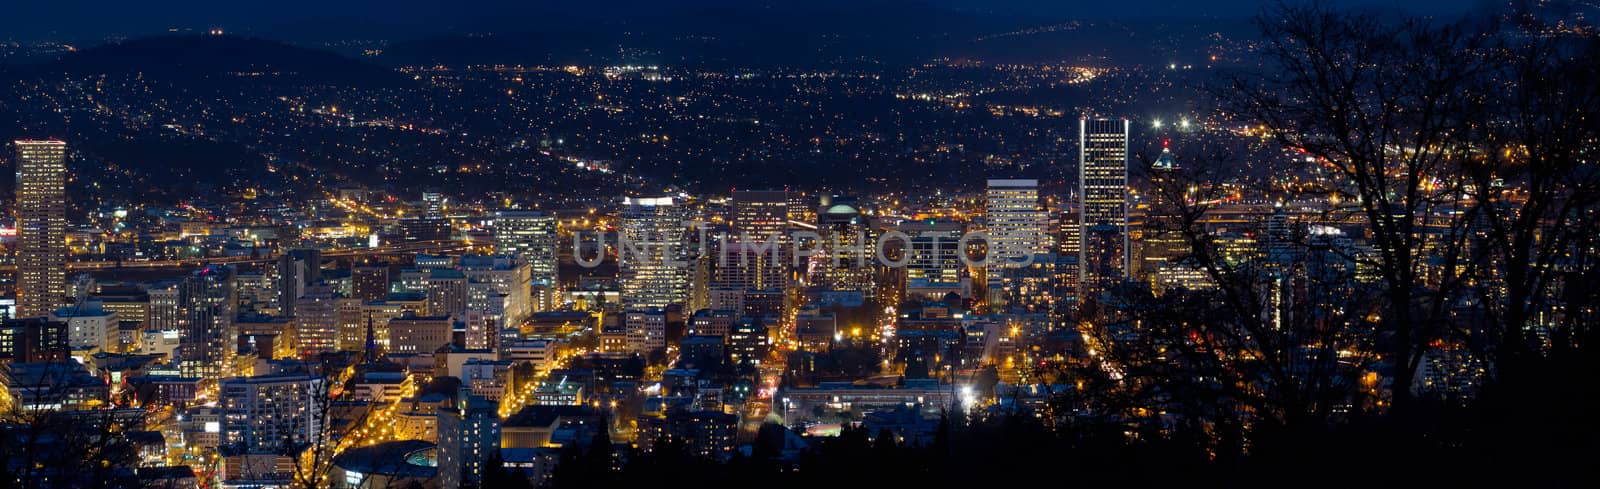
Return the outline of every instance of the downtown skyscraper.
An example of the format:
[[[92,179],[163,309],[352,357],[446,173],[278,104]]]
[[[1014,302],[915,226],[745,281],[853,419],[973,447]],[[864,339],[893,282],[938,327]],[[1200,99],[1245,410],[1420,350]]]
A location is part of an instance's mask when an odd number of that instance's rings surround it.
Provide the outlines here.
[[[720,244],[723,248],[718,256],[716,279],[717,285],[747,289],[782,289],[788,285],[788,266],[792,252],[792,240],[788,233],[789,191],[757,190],[753,191],[734,191],[732,201],[732,224],[734,235]]]
[[[619,282],[622,302],[626,308],[659,308],[675,303],[684,304],[688,297],[692,270],[686,260],[688,240],[684,220],[686,216],[685,208],[669,196],[645,198],[626,198],[619,233]]]
[[[554,290],[558,280],[559,230],[557,218],[554,214],[536,211],[505,210],[495,213],[494,234],[496,253],[519,256],[526,260],[531,278],[531,284],[536,287],[540,286]],[[536,302],[532,304],[533,311],[541,311],[553,308],[554,304]]]
[[[1129,122],[1125,119],[1080,119],[1079,195],[1081,202],[1079,217],[1079,284],[1081,297],[1091,297],[1126,278],[1130,268],[1130,243],[1128,229],[1128,158]]]
[[[237,299],[234,283],[236,272],[232,267],[212,265],[200,269],[184,279],[179,288],[179,307],[182,334],[178,347],[178,356],[175,360],[183,376],[200,378],[212,382],[229,375],[238,350],[238,328],[235,322],[237,311]]]
[[[66,143],[53,140],[19,140],[14,142],[17,153],[16,165],[17,173],[16,200],[18,241],[16,251],[17,273],[17,317],[23,318],[44,316],[67,302],[68,288],[66,277],[67,246],[66,195],[65,188],[67,177],[65,162]]]
[[[1006,268],[1030,261],[1034,255],[1046,253],[1047,216],[1040,202],[1038,179],[992,179],[987,182],[986,216],[989,250],[988,261],[991,267]]]
[[[537,211],[504,210],[495,213],[494,228],[495,249],[497,254],[519,255],[527,259],[535,280],[542,282],[554,282],[559,239],[557,218],[553,214]]]

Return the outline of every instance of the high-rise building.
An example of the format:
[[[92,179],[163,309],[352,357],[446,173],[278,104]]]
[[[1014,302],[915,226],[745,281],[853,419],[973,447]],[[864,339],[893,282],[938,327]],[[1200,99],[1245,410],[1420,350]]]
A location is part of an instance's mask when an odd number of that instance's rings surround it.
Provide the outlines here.
[[[17,277],[17,317],[25,318],[45,316],[67,302],[68,286],[66,275],[67,248],[66,191],[67,170],[65,164],[66,143],[54,140],[19,140],[14,142],[17,153],[16,167],[17,171],[16,207],[18,239],[16,249]]]
[[[1201,270],[1183,260],[1188,254],[1189,246],[1183,232],[1179,204],[1173,186],[1177,184],[1176,172],[1180,169],[1169,147],[1169,142],[1163,140],[1163,151],[1150,168],[1150,191],[1144,192],[1150,199],[1140,234],[1139,273],[1142,279],[1149,281],[1157,291],[1174,287],[1195,288],[1203,284],[1207,277]]]
[[[1032,179],[989,179],[986,195],[986,216],[989,252],[987,260],[991,268],[1009,268],[1032,260],[1033,256],[1046,252],[1047,216],[1039,198],[1038,180]]]
[[[475,486],[481,479],[485,462],[501,446],[500,419],[496,403],[478,396],[461,393],[457,404],[438,409],[438,472],[442,486],[448,488]]]
[[[759,318],[747,317],[735,323],[729,331],[727,338],[728,349],[732,360],[737,363],[743,363],[753,365],[760,365],[765,357],[770,341],[768,328]]]
[[[373,301],[384,300],[389,292],[390,285],[389,276],[389,267],[385,264],[356,266],[352,268],[351,281],[351,293],[352,297],[366,301]]]
[[[220,431],[219,444],[239,453],[276,454],[285,453],[286,444],[316,444],[324,434],[325,415],[322,403],[327,394],[322,376],[301,374],[275,374],[247,377],[234,377],[223,379],[219,382]]]
[[[877,229],[871,217],[862,212],[858,200],[852,197],[829,196],[822,198],[817,215],[817,229],[821,239],[819,244],[827,253],[823,265],[815,268],[820,275],[818,283],[836,290],[861,292],[864,297],[873,297],[877,291],[875,278],[878,262],[873,247],[877,239]]]
[[[504,327],[515,327],[532,314],[534,308],[529,304],[532,296],[531,267],[522,257],[510,255],[463,255],[459,261],[460,270],[467,278],[466,309],[484,313],[485,318],[495,323],[493,329]],[[457,311],[440,311],[435,314],[444,314]]]
[[[273,277],[269,274],[241,272],[236,274],[234,282],[236,290],[236,296],[239,302],[238,307],[241,312],[255,312],[267,314],[274,314],[281,312],[278,286],[272,282]]]
[[[1067,324],[1068,320],[1076,315],[1080,293],[1078,282],[1080,278],[1078,262],[1082,243],[1078,204],[1075,198],[1065,204],[1059,217],[1060,224],[1057,239],[1057,258],[1055,267],[1056,279],[1056,295],[1060,298],[1053,314],[1053,318],[1057,324]]]
[[[305,353],[329,351],[335,350],[337,345],[337,300],[331,287],[325,284],[314,284],[307,288],[305,293],[296,301],[296,325],[294,341],[295,348],[300,352]]]
[[[1125,119],[1080,119],[1079,195],[1080,199],[1079,225],[1081,241],[1078,260],[1080,297],[1091,297],[1126,278],[1130,268],[1128,221],[1128,162],[1129,122]]]
[[[661,308],[671,304],[683,304],[687,301],[693,269],[690,265],[684,208],[671,197],[629,198],[625,200],[619,239],[619,277],[623,306],[627,308]]]
[[[125,322],[132,321],[138,323],[140,328],[148,328],[150,324],[150,317],[151,301],[148,293],[142,288],[135,286],[105,286],[92,295],[93,299],[100,302],[104,310],[116,313],[119,321]]]
[[[277,261],[276,274],[279,314],[287,316],[295,316],[295,301],[304,293],[307,286],[320,278],[321,254],[319,250],[311,249],[296,249],[284,252]]]
[[[467,299],[467,276],[461,271],[456,269],[441,268],[429,270],[427,276],[424,280],[424,290],[426,294],[428,313],[433,314],[450,314],[462,312],[466,309]]]
[[[521,256],[528,264],[532,285],[553,288],[558,280],[559,235],[557,218],[551,214],[533,211],[501,211],[496,214],[494,225],[496,253]],[[533,304],[534,310],[546,310],[552,308],[552,304]]]
[[[961,257],[960,242],[964,229],[959,223],[929,219],[902,223],[897,229],[910,237],[906,247],[904,274],[906,296],[926,300],[942,300],[949,292],[965,295],[962,282],[967,276],[965,262]]]
[[[70,352],[68,328],[67,324],[42,317],[20,319],[6,318],[0,324],[0,363],[57,362],[66,360]]]
[[[737,191],[732,194],[732,236],[723,242],[724,250],[719,256],[717,265],[719,286],[736,287],[750,289],[781,289],[786,287],[792,246],[788,230],[790,198],[789,191]]]
[[[231,267],[207,266],[186,277],[179,287],[178,306],[182,332],[179,347],[179,367],[182,375],[214,381],[223,377],[230,368],[236,354],[238,333],[235,321],[237,310],[234,287],[232,282],[234,271]]]
[[[183,323],[179,307],[181,287],[181,281],[164,281],[159,283],[152,284],[146,288],[150,300],[148,329],[160,331],[179,331]]]

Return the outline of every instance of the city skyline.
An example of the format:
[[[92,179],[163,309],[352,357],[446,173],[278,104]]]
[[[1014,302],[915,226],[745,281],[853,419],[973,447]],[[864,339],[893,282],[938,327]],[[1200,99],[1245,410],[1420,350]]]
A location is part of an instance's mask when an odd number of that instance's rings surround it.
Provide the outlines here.
[[[403,3],[319,6],[154,6],[122,17],[123,6],[87,1],[69,38],[55,16],[17,30],[0,47],[0,159],[16,173],[0,215],[0,487],[276,489],[702,487],[1276,487],[1291,479],[1329,486],[1580,486],[1592,479],[1600,425],[1581,401],[1600,394],[1585,375],[1600,365],[1600,214],[1600,34],[1589,2],[1365,2],[1048,4],[959,0],[742,4],[709,0],[681,4]]]

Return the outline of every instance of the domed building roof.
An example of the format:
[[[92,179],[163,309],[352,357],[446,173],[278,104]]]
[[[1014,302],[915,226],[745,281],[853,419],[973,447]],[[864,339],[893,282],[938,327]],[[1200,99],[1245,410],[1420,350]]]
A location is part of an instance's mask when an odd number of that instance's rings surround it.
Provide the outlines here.
[[[353,472],[369,476],[383,476],[390,479],[430,479],[438,476],[436,444],[418,440],[400,440],[349,449],[337,456],[332,464],[346,472]]]

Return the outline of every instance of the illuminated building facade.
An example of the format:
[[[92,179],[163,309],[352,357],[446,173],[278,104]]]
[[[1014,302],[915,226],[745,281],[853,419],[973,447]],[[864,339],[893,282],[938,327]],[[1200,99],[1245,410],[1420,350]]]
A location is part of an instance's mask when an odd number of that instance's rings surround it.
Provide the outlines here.
[[[688,299],[692,268],[686,258],[687,234],[684,224],[685,209],[671,197],[629,198],[624,201],[619,248],[619,280],[624,308],[661,308],[674,303],[683,304]]]
[[[1129,122],[1125,119],[1080,119],[1079,193],[1081,201],[1079,223],[1081,244],[1079,248],[1079,277],[1080,297],[1091,297],[1126,278],[1130,267],[1127,195]]]
[[[66,275],[67,248],[66,189],[67,171],[65,165],[66,144],[62,141],[46,140],[19,140],[14,142],[17,154],[16,210],[18,239],[16,251],[17,273],[17,317],[43,317],[67,302],[68,286]]]

